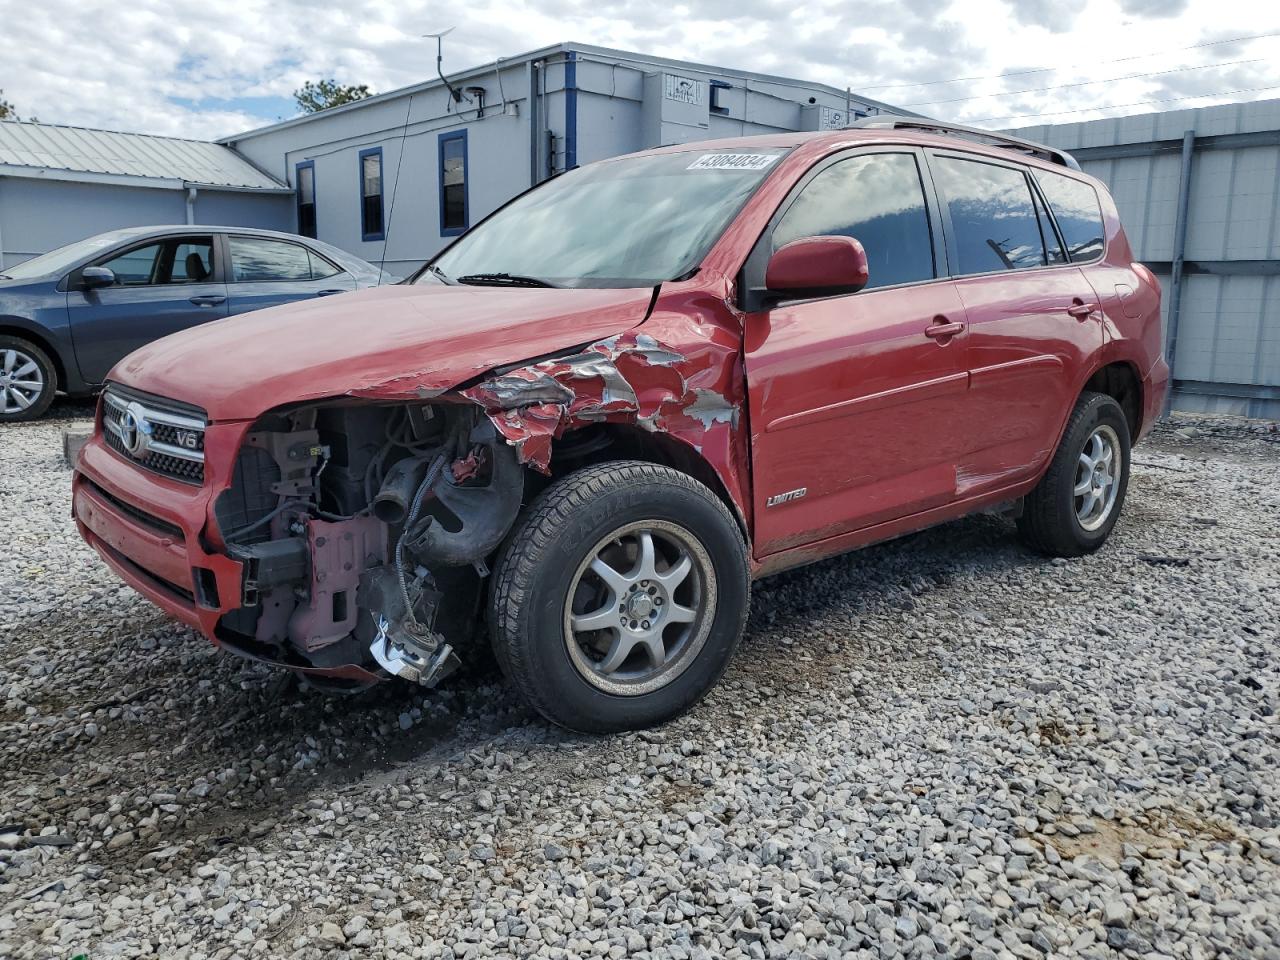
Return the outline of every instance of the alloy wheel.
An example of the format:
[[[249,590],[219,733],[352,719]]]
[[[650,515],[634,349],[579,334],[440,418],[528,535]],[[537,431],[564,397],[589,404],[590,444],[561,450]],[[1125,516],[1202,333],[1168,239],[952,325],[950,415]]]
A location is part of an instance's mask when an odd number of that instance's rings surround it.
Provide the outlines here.
[[[1115,429],[1105,423],[1095,428],[1086,440],[1078,459],[1073,492],[1077,520],[1084,530],[1092,532],[1104,524],[1113,510],[1119,489],[1120,471],[1124,468],[1120,456],[1120,442]]]
[[[34,358],[20,350],[11,348],[0,350],[0,414],[18,413],[28,409],[37,402],[45,389],[45,376]]]
[[[717,590],[713,565],[705,549],[687,530],[674,523],[652,520],[628,524],[603,538],[589,551],[570,582],[564,610],[564,636],[572,662],[586,681],[604,692],[631,696],[649,693],[672,682],[691,664],[706,641],[715,613]]]

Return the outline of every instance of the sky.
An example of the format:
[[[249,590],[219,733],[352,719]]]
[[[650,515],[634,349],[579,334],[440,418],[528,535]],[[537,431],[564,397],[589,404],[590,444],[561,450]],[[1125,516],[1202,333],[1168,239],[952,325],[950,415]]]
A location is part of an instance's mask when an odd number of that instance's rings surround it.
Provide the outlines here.
[[[229,135],[296,115],[291,93],[306,81],[329,76],[384,92],[434,76],[434,43],[421,35],[453,27],[444,44],[446,74],[560,41],[575,41],[831,84],[941,119],[992,127],[1017,127],[1248,100],[1280,98],[1280,6],[1255,0],[855,0],[717,0],[673,5],[652,0],[475,0],[471,3],[353,0],[339,6],[295,0],[131,0],[126,4],[95,0],[0,0],[0,91],[22,117],[41,121],[203,139]]]

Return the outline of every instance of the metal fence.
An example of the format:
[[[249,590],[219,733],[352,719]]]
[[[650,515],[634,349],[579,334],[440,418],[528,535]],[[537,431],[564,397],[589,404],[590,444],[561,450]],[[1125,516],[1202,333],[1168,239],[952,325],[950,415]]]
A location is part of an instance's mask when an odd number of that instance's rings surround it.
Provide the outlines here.
[[[1137,257],[1159,276],[1163,285],[1166,350],[1174,375],[1173,406],[1183,410],[1232,413],[1280,419],[1280,99],[1093,121],[1022,128],[1009,132],[1071,151],[1085,170],[1109,185]]]

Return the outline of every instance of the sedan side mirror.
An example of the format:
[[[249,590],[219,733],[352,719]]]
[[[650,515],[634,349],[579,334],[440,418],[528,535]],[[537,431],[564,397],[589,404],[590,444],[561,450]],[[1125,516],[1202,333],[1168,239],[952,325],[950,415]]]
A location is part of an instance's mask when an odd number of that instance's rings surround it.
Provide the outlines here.
[[[801,238],[787,243],[774,252],[766,267],[765,286],[769,292],[799,297],[853,293],[863,288],[869,282],[869,266],[865,250],[858,240],[845,236],[817,236]]]
[[[88,266],[82,269],[80,278],[81,286],[85,289],[94,289],[112,286],[117,282],[114,272],[107,267],[99,266]]]

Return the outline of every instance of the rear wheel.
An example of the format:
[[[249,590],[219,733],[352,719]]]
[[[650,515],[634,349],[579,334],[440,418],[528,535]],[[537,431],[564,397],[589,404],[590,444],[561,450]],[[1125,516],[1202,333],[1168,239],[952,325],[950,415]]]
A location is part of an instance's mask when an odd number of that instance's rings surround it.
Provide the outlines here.
[[[0,336],[0,423],[36,419],[46,412],[53,400],[57,387],[56,371],[48,356],[35,344],[17,337]]]
[[[1130,436],[1124,412],[1111,396],[1090,392],[1082,395],[1072,413],[1058,450],[1040,484],[1027,496],[1017,528],[1025,541],[1036,550],[1050,555],[1068,557],[1079,556],[1097,549],[1108,537],[1119,518],[1127,488],[1130,460]]]
[[[493,643],[504,672],[529,703],[552,722],[582,732],[607,732],[645,727],[668,721],[689,709],[719,680],[735,650],[745,623],[749,592],[745,545],[737,524],[719,499],[702,484],[672,469],[642,462],[619,462],[590,467],[562,479],[546,490],[513,531],[496,571],[491,611]]]

